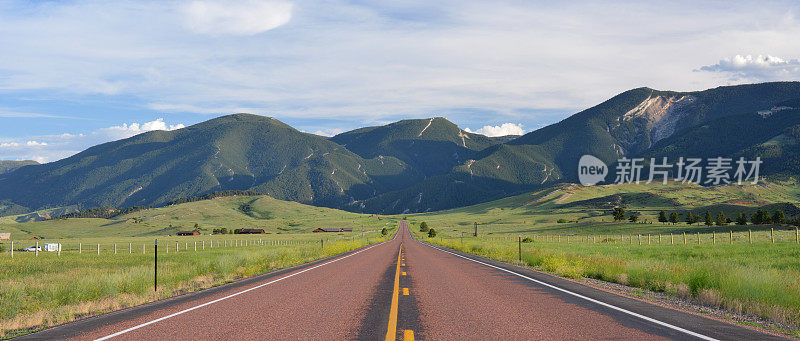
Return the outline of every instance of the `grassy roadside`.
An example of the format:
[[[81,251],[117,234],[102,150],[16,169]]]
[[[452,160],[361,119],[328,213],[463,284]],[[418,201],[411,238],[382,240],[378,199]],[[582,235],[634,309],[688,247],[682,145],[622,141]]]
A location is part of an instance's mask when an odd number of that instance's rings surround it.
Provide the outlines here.
[[[517,239],[493,238],[489,239],[469,237],[452,236],[440,233],[434,238],[429,238],[420,233],[418,226],[410,226],[416,237],[429,242],[453,249],[511,263],[526,265],[547,272],[571,278],[587,277],[665,293],[685,298],[695,299],[705,305],[720,307],[739,313],[751,314],[776,321],[794,327],[783,332],[800,337],[800,295],[800,245],[788,242],[780,243],[756,242],[752,244],[666,244],[656,245],[622,244],[605,241],[590,243],[545,242],[539,241],[522,244],[522,262],[519,259]],[[708,240],[712,237],[702,236]]]
[[[293,245],[259,245],[218,247],[195,251],[186,250],[166,252],[159,247],[159,285],[157,291],[153,289],[153,250],[149,247],[146,254],[137,253],[129,254],[126,243],[124,253],[116,255],[105,250],[100,256],[90,252],[67,251],[58,256],[54,253],[43,252],[37,257],[30,253],[15,253],[15,258],[5,257],[0,259],[0,338],[15,337],[88,315],[107,312],[222,284],[246,277],[252,276],[350,251],[360,247],[384,241],[391,237],[395,231],[383,236],[378,232],[369,233],[362,237],[354,237],[326,242],[323,248],[317,236],[295,237]]]

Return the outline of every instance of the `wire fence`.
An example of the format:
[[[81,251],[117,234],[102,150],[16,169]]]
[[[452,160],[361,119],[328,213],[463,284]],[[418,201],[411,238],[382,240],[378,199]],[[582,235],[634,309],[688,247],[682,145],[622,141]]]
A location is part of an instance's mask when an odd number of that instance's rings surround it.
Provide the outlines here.
[[[288,247],[300,245],[318,244],[323,245],[341,240],[361,238],[376,230],[369,230],[351,235],[327,236],[322,236],[318,239],[308,237],[304,239],[271,239],[250,237],[230,238],[197,235],[176,237],[174,236],[149,239],[138,238],[134,241],[106,241],[96,242],[71,239],[47,240],[42,239],[34,240],[6,240],[1,242],[0,246],[5,254],[9,257],[33,255],[38,257],[40,254],[55,255],[59,256],[63,253],[94,255],[104,255],[143,254],[154,253],[155,239],[160,239],[157,246],[160,253],[172,253],[201,252],[206,250],[225,249],[233,249],[249,247]]]

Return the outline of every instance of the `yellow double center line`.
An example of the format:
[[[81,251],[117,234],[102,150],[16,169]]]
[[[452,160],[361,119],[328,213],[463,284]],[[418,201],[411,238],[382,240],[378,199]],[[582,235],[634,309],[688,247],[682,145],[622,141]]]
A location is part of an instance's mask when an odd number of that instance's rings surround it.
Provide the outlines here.
[[[387,341],[396,341],[399,299],[400,285],[400,273],[402,250],[402,242],[398,254],[394,284],[389,319],[387,333],[385,339]],[[409,330],[404,330],[404,340],[414,340],[413,331]],[[408,295],[408,289],[404,287],[404,295]]]

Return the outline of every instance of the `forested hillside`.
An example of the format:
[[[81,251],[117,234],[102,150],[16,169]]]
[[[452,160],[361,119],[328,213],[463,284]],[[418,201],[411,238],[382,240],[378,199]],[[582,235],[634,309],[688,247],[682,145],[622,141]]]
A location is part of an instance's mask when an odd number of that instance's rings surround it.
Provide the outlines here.
[[[800,82],[780,82],[724,87],[694,92],[674,92],[640,88],[627,91],[561,121],[518,137],[493,138],[467,132],[443,117],[405,120],[382,126],[361,128],[329,138],[301,132],[273,118],[244,114],[228,115],[174,131],[154,131],[93,147],[68,158],[50,163],[17,168],[20,162],[0,162],[0,215],[67,206],[83,209],[102,207],[161,206],[179,198],[196,197],[219,191],[252,191],[279,199],[362,212],[391,213],[432,211],[490,201],[557,183],[576,181],[578,158],[589,153],[612,165],[621,156],[632,157],[761,157],[764,162],[761,175],[795,176],[800,173]]]

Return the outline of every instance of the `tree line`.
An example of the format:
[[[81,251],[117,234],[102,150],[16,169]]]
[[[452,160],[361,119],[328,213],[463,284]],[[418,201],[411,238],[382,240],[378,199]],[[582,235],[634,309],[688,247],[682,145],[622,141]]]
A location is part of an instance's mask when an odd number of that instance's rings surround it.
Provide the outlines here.
[[[139,211],[153,208],[153,206],[133,206],[125,208],[117,208],[105,206],[103,207],[96,207],[60,215],[52,217],[48,220],[75,218],[99,218],[110,219],[119,216]]]
[[[117,208],[108,206],[94,207],[52,217],[47,220],[74,218],[98,218],[109,219],[143,210],[155,208],[151,205],[146,206],[134,206],[122,208]],[[203,195],[178,198],[167,203],[162,206],[168,206],[204,200],[208,200],[221,197],[242,196],[254,196],[265,195],[264,193],[246,190],[226,190],[224,191],[215,191]]]
[[[734,220],[726,216],[724,212],[720,211],[714,215],[707,209],[703,215],[696,215],[690,211],[685,214],[674,212],[668,213],[662,209],[658,215],[658,221],[662,223],[668,223],[677,224],[681,222],[691,225],[699,223],[709,226],[725,226],[735,222],[738,225],[746,225],[749,223],[753,225],[780,224],[787,224],[800,227],[800,216],[792,218],[788,218],[782,210],[776,210],[772,213],[763,209],[759,209],[749,216],[743,212],[739,212],[737,216]],[[611,211],[615,221],[628,220],[635,223],[639,221],[639,213],[635,212],[626,213],[624,208],[616,207]]]

